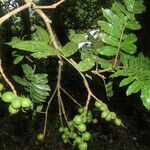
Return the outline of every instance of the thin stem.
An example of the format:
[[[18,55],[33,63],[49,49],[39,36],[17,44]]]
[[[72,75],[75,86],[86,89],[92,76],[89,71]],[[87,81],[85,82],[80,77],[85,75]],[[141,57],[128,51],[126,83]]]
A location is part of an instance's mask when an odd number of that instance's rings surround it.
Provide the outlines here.
[[[64,88],[60,87],[60,88],[72,101],[80,107],[82,107],[77,101],[77,100],[72,97]]]
[[[17,95],[17,91],[16,91],[14,86],[13,85],[9,80],[5,74],[2,67],[2,60],[0,58],[0,72],[2,76],[9,86],[13,92],[13,93]]]
[[[47,6],[35,6],[32,8],[37,9],[54,9],[58,6],[64,2],[65,2],[65,0],[61,0],[51,5]]]
[[[25,9],[30,8],[32,4],[33,3],[28,2],[30,3],[27,3],[24,5],[20,7],[15,9],[16,10],[13,10],[2,17],[0,19],[0,25],[4,22],[11,17],[24,10]]]

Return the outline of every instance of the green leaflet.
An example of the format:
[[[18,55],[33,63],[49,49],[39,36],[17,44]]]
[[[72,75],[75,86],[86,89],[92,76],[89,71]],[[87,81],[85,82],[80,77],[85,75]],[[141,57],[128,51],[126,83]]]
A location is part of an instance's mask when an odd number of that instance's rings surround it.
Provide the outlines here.
[[[85,33],[81,34],[76,34],[76,33],[72,31],[73,32],[70,32],[69,38],[71,42],[77,43],[77,44],[81,42],[84,42],[86,34]]]
[[[104,32],[105,32],[118,38],[120,38],[121,32],[122,31],[118,30],[118,28],[117,28],[113,25],[112,24],[105,21],[99,21],[98,24]]]
[[[85,60],[80,61],[80,64],[79,62],[78,66],[81,72],[84,72],[89,70],[95,65],[95,61],[92,60],[88,58],[83,59]]]
[[[44,51],[51,52],[53,55],[53,50],[54,52],[53,48],[52,48],[44,42],[38,41],[23,41],[19,42],[15,44],[12,45],[13,48],[18,48],[16,49],[32,52],[46,52]]]
[[[48,95],[49,97],[49,93],[51,90],[48,84],[47,85],[48,81],[47,76],[48,76],[47,74],[39,73],[35,74],[34,71],[29,65],[25,64],[23,66],[22,64],[23,71],[25,75],[26,76],[22,78],[18,76],[13,76],[14,80],[20,84],[24,86],[24,88],[29,94],[31,99],[34,103],[38,103],[45,102],[45,101],[47,97]]]
[[[27,80],[18,76],[14,75],[13,78],[16,82],[24,86],[27,86],[29,84]]]
[[[142,27],[141,26],[139,22],[134,20],[135,21],[129,21],[127,22],[126,27],[132,30],[138,30]]]
[[[109,44],[113,46],[118,46],[119,40],[113,36],[109,35],[106,33],[100,33],[100,35],[99,35],[102,41],[105,43]]]
[[[132,76],[127,78],[126,78],[121,81],[119,85],[119,87],[122,87],[127,85],[134,81],[136,79]]]
[[[122,31],[123,26],[124,24],[124,20],[125,22],[124,18],[120,18],[113,12],[109,9],[102,9],[103,15],[107,20],[108,22],[115,26],[118,30]]]
[[[23,60],[24,56],[20,55],[16,57],[14,61],[14,64],[17,64]]]
[[[111,62],[108,60],[102,59],[102,58],[98,61],[98,65],[99,63],[100,65],[103,69],[109,69],[113,68],[113,66],[112,62]],[[112,70],[111,69],[111,71],[112,71]]]
[[[144,106],[149,110],[150,110],[150,85],[149,84],[145,86],[141,89],[141,98]]]
[[[74,54],[78,49],[78,44],[74,42],[70,42],[66,44],[62,49],[61,53],[66,57],[68,57]]]
[[[137,38],[135,34],[131,33],[130,34],[124,35],[123,40],[127,43],[133,43],[137,41]]]
[[[128,88],[126,92],[127,97],[128,96],[132,94],[133,93],[137,93],[143,86],[142,82],[138,81],[134,81]]]
[[[46,31],[40,26],[34,25],[34,26],[36,30],[36,32],[32,34],[32,38],[34,41],[38,41],[45,42],[47,45],[49,43],[50,39],[50,37]]]
[[[98,50],[97,48],[97,53],[98,51],[101,55],[108,56],[115,56],[117,52],[117,49],[115,47],[109,46],[104,46],[100,47]]]
[[[108,98],[113,96],[113,83],[114,82],[110,81],[105,85],[106,94]]]
[[[135,44],[125,41],[124,40],[121,44],[121,46],[122,50],[123,50],[128,53],[130,54],[134,54],[136,52],[137,48]]]

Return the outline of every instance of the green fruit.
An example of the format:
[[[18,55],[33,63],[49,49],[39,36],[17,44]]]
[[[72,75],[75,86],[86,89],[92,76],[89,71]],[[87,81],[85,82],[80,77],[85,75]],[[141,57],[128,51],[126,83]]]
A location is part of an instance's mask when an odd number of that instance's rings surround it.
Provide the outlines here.
[[[64,132],[64,128],[62,127],[60,127],[59,130],[60,133]]]
[[[92,122],[92,118],[91,117],[87,117],[87,122],[90,123]]]
[[[68,124],[70,127],[73,126],[73,122],[71,121],[69,121]]]
[[[95,101],[95,107],[100,108],[102,105],[102,103],[97,101]]]
[[[11,105],[14,109],[19,109],[21,106],[21,100],[18,98],[14,99],[16,100],[12,100]]]
[[[75,143],[78,144],[82,143],[82,138],[78,136],[78,137],[75,138]]]
[[[105,117],[106,121],[108,121],[112,120],[111,114],[109,114],[106,118]]]
[[[2,100],[9,103],[17,97],[13,92],[9,91],[7,92],[5,92],[2,96]]]
[[[39,133],[37,136],[37,138],[39,141],[43,141],[44,139],[44,134],[43,133]]]
[[[122,123],[121,119],[116,118],[115,120],[115,124],[119,126],[123,125],[122,124]]]
[[[68,141],[68,139],[64,139],[63,142],[64,143],[66,144]]]
[[[83,119],[80,115],[76,115],[73,120],[75,124],[79,125],[83,123]]]
[[[65,140],[63,139],[68,139],[68,136],[66,134],[62,134],[62,139]]]
[[[86,142],[83,142],[79,144],[78,147],[79,150],[87,150],[88,146]]]
[[[66,127],[64,127],[64,132],[68,132],[70,130]]]
[[[22,105],[21,103],[22,108],[27,108],[31,106],[32,105],[32,101],[28,98],[21,98],[21,101]]]
[[[4,88],[3,84],[1,82],[0,84],[0,90],[1,92]]]
[[[92,121],[95,125],[98,121],[95,117]]]
[[[83,132],[87,131],[86,130],[86,125],[85,124],[81,124],[77,127],[78,129],[78,131]]]
[[[105,111],[101,113],[101,118],[106,118],[109,114],[109,112]]]
[[[83,109],[82,107],[78,109],[79,114],[80,113],[83,113],[84,111],[84,107]]]
[[[114,119],[116,118],[116,114],[113,112],[111,112],[111,116],[113,120]]]
[[[104,112],[105,111],[106,111],[108,110],[104,107],[102,105],[99,109]]]
[[[15,114],[19,112],[19,109],[15,109],[10,105],[9,104],[8,110],[10,114]]]
[[[91,133],[87,132],[86,132],[82,134],[82,139],[85,141],[89,141],[91,138]]]
[[[77,133],[73,132],[70,132],[69,138],[70,136],[71,139],[75,139],[77,137]]]

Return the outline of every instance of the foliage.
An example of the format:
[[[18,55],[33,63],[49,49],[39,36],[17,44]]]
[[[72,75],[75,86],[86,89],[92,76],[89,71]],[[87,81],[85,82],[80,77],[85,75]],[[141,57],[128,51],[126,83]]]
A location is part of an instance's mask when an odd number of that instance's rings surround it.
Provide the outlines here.
[[[46,109],[43,113],[45,116],[45,121],[43,133],[41,133],[36,137],[40,140],[43,140],[45,136],[48,112],[50,104],[55,94],[57,93],[60,119],[62,126],[59,130],[62,134],[63,143],[71,142],[78,147],[78,149],[86,150],[88,146],[86,142],[90,140],[91,136],[90,132],[87,131],[87,124],[92,123],[97,123],[97,120],[91,112],[97,111],[101,111],[101,118],[107,121],[112,121],[119,126],[124,126],[121,119],[120,120],[114,112],[109,111],[108,106],[93,94],[88,81],[86,77],[89,77],[92,81],[91,73],[98,76],[103,80],[107,97],[113,96],[113,79],[120,76],[126,77],[120,82],[120,87],[128,86],[126,93],[127,96],[141,91],[141,98],[144,106],[149,110],[150,108],[150,59],[144,56],[142,53],[135,57],[137,50],[136,44],[137,38],[133,31],[141,28],[140,22],[136,19],[136,15],[145,11],[145,7],[143,4],[143,0],[123,0],[123,2],[114,2],[109,10],[102,8],[103,20],[98,21],[98,29],[96,30],[85,33],[78,33],[74,30],[70,30],[69,37],[70,41],[63,47],[58,44],[54,34],[51,30],[50,19],[49,21],[45,20],[48,32],[43,28],[37,25],[33,25],[34,31],[31,36],[31,39],[26,39],[14,36],[11,41],[7,44],[14,49],[13,54],[15,58],[14,64],[23,63],[22,59],[26,59],[25,55],[28,54],[31,60],[34,59],[45,59],[49,57],[54,58],[58,60],[58,67],[57,84],[47,104]],[[35,68],[33,68],[27,64],[23,64],[22,67],[24,75],[23,77],[17,76],[13,76],[13,79],[18,83],[23,86],[32,102],[38,105],[36,109],[37,112],[42,112],[43,107],[42,103],[46,102],[46,98],[50,95],[51,90],[48,81],[48,75],[44,73],[36,73]],[[79,74],[83,80],[83,82],[88,93],[85,106],[84,107],[63,89],[61,83],[62,78],[61,76],[63,65],[66,60]],[[68,121],[61,95],[62,90],[76,104],[81,108],[77,111],[81,114],[76,115],[72,120]],[[88,20],[88,15],[92,12],[86,12],[82,9],[90,5],[89,9],[93,10],[93,7],[98,5],[98,0],[93,0],[81,5],[81,2],[77,1],[75,7],[76,11],[71,12],[76,14],[78,14],[78,18]],[[11,107],[15,106],[17,109],[21,107],[21,103],[15,102],[15,104],[9,106],[9,110],[13,115],[19,111]],[[18,95],[11,83],[6,77],[2,68],[1,73],[6,82],[8,83],[12,90],[14,95]],[[94,111],[89,111],[89,104],[93,98],[95,101],[95,106]],[[103,73],[108,72],[111,74],[108,82],[105,81],[106,77]],[[80,55],[79,60],[73,60],[75,52]],[[46,16],[42,9],[39,14],[42,18]],[[62,115],[66,123],[67,127],[64,128]],[[22,109],[27,105],[22,102]],[[72,8],[66,11],[70,12]],[[69,20],[64,23],[68,24]],[[2,98],[6,101],[9,99]],[[84,26],[80,25],[80,29]],[[29,107],[30,109],[35,110],[33,108]],[[69,0],[67,4],[69,5]]]
[[[142,54],[139,54],[138,57],[125,55],[122,56],[121,61],[124,65],[124,68],[118,70],[113,74],[110,76],[113,78],[121,76],[126,77],[126,78],[121,81],[119,86],[122,87],[128,85],[129,85],[127,90],[126,93],[127,96],[133,94],[131,93],[136,93],[140,91],[141,89],[141,98],[144,106],[149,110],[150,108],[150,101],[149,103],[150,95],[150,84],[149,86],[150,80],[150,59],[146,57]]]
[[[32,102],[36,103],[40,103],[39,104],[46,101],[46,97],[49,96],[49,91],[51,90],[49,86],[46,84],[48,83],[47,74],[41,73],[39,73],[35,74],[35,72],[29,65],[25,64],[23,66],[22,64],[23,71],[25,75],[23,78],[22,78],[18,76],[13,76],[14,80],[23,86],[24,86],[24,89],[28,92],[30,97],[32,101]]]

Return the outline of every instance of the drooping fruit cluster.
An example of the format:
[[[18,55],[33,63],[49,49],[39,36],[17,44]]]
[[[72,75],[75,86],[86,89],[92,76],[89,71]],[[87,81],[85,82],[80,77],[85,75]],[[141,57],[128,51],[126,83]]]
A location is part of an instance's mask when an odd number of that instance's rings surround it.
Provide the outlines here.
[[[59,132],[62,133],[62,139],[64,143],[71,142],[73,142],[74,145],[78,147],[79,150],[87,150],[88,146],[87,142],[91,139],[91,133],[87,131],[87,124],[90,123],[97,123],[97,119],[92,117],[94,116],[93,115],[91,111],[87,111],[86,116],[85,113],[85,109],[83,108],[79,108],[78,112],[81,113],[77,115],[72,119],[74,120],[69,121],[68,124],[69,128],[67,127],[61,127],[59,128]]]
[[[121,119],[118,118],[114,112],[110,112],[108,109],[107,105],[105,103],[97,101],[95,101],[95,107],[99,110],[101,111],[101,118],[105,119],[107,121],[114,121],[116,125],[121,126],[122,124],[122,123]]]
[[[8,92],[4,92],[2,96],[2,100],[5,102],[10,103],[10,104],[8,108],[8,112],[9,110],[10,114],[14,114],[18,113],[20,108],[29,108],[32,104],[31,100],[29,98],[19,97],[14,93],[10,91],[6,91]]]

